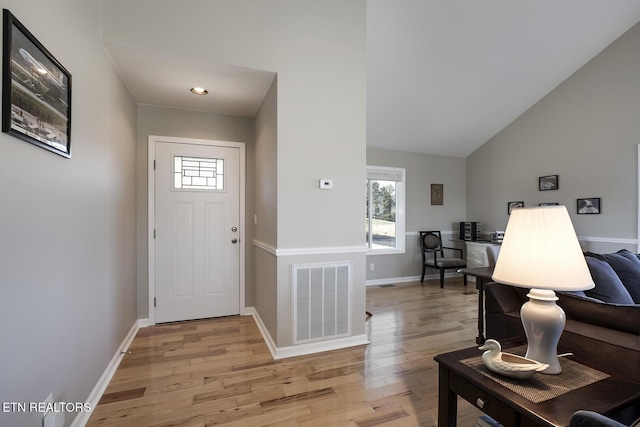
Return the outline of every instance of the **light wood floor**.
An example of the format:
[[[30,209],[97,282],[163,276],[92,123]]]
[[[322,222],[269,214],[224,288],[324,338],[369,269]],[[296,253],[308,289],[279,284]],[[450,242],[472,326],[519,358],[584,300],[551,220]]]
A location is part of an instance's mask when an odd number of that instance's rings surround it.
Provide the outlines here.
[[[477,294],[472,283],[465,290],[460,279],[450,278],[442,290],[436,281],[400,284],[396,286],[367,288],[367,309],[374,315],[365,323],[370,345],[274,361],[251,317],[239,316],[154,326],[140,330],[90,420],[88,426],[172,426],[197,427],[218,425],[250,427],[259,426],[437,426],[437,365],[433,359],[436,354],[475,345]],[[472,427],[480,413],[461,400],[458,411],[458,425]]]

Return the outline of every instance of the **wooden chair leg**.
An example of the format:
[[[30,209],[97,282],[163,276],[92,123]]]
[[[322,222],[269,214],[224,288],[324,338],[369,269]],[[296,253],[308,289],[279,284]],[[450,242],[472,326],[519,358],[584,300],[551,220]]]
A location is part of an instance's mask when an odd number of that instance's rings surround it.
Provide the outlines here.
[[[465,273],[463,276],[463,281],[465,288],[467,285],[467,276]]]
[[[445,269],[440,269],[440,287],[443,288],[444,288],[444,283]]]
[[[422,275],[421,279],[421,283],[423,283],[425,275],[426,267],[425,263],[424,265],[423,263]]]

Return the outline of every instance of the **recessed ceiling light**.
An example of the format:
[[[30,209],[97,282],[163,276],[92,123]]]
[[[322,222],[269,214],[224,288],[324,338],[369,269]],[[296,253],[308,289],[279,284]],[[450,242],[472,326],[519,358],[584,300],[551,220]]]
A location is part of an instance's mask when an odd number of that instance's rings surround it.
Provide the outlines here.
[[[204,95],[208,94],[208,91],[205,89],[201,87],[194,87],[190,89],[192,93],[193,93],[197,95]]]

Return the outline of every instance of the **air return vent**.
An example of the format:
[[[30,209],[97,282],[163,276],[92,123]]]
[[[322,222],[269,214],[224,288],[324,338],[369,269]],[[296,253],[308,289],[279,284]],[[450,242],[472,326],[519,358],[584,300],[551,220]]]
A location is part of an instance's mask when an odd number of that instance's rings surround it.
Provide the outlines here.
[[[351,282],[351,274],[352,264],[348,263],[315,264],[293,265],[294,333],[294,344],[316,341],[348,336],[350,332]]]

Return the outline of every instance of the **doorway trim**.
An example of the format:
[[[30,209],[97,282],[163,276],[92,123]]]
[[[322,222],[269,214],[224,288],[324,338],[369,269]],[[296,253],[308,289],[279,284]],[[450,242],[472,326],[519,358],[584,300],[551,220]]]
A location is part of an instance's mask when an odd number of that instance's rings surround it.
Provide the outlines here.
[[[245,272],[246,262],[245,258],[246,244],[245,246],[246,236],[245,230],[246,226],[246,205],[245,201],[246,191],[246,144],[241,142],[234,142],[214,140],[197,139],[148,135],[148,160],[147,164],[148,186],[148,200],[147,204],[148,212],[148,226],[147,230],[148,246],[148,281],[147,285],[148,295],[148,325],[156,325],[156,317],[154,303],[156,295],[155,282],[155,241],[154,237],[155,221],[155,182],[154,163],[156,152],[156,143],[161,142],[167,142],[181,144],[215,146],[239,149],[240,161],[239,181],[240,187],[239,201],[240,225],[239,236],[240,254],[239,289],[240,287],[239,311],[240,315],[246,315],[245,298]]]

